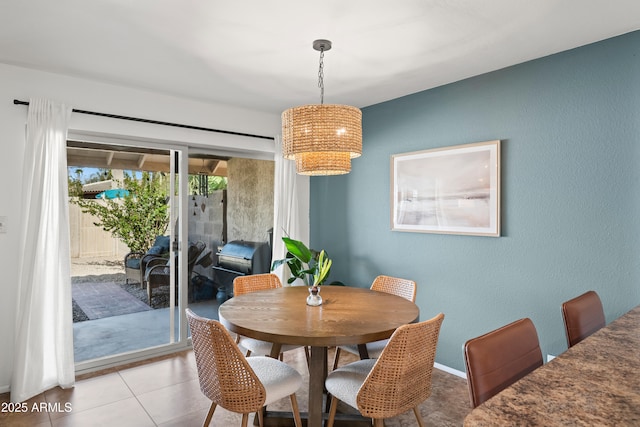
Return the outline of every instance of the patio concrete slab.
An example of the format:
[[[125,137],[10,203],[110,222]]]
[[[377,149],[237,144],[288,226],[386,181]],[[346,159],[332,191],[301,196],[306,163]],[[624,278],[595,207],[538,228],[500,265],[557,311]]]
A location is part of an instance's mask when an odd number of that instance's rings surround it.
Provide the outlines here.
[[[170,325],[169,308],[163,308],[74,323],[74,350],[76,363],[157,346],[169,343],[169,329]],[[190,308],[199,315],[210,318],[218,319],[218,302],[214,299],[201,302],[189,304]],[[177,309],[176,312],[176,327],[175,334],[178,335]]]

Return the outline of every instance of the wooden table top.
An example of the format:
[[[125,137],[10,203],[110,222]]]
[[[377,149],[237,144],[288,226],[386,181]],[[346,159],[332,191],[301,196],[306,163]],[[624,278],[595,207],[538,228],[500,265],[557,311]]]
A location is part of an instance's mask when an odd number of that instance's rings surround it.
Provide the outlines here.
[[[219,318],[226,328],[241,335],[274,343],[271,353],[272,358],[278,356],[282,344],[311,346],[309,366],[309,411],[307,421],[307,427],[320,427],[323,422],[323,391],[327,370],[327,347],[348,344],[360,344],[389,338],[399,326],[419,320],[419,309],[414,303],[401,297],[368,289],[338,286],[322,286],[320,292],[324,302],[321,306],[313,307],[306,305],[306,299],[309,294],[308,287],[295,286],[255,292],[236,296],[222,304],[219,309]]]
[[[398,326],[417,321],[419,317],[419,309],[416,304],[401,297],[381,292],[361,288],[337,286],[322,286],[320,293],[323,299],[323,305],[316,307],[307,306],[308,287],[294,286],[239,295],[222,304],[219,309],[219,319],[230,331],[246,336],[275,343],[325,347],[349,344],[361,344],[378,340],[389,338]]]
[[[473,410],[465,419],[464,426],[502,426],[525,425],[564,426],[568,425],[609,426],[640,426],[640,305],[629,312],[571,348],[548,363],[534,371]]]

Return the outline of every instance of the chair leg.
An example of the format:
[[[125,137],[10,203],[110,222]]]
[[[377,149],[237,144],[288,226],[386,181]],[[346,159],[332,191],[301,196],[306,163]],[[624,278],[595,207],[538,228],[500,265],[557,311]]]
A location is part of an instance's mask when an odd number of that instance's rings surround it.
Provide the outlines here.
[[[290,395],[293,417],[294,417],[295,427],[302,427],[302,423],[301,419],[298,405],[297,400],[295,393]]]
[[[264,409],[266,408],[261,408],[261,409],[257,411],[258,423],[259,427],[263,427],[264,425]]]
[[[248,415],[250,414],[244,413],[242,415],[242,421],[241,426],[244,427],[248,427]]]
[[[208,427],[211,421],[213,415],[216,408],[216,404],[214,403],[213,402],[209,410],[203,425],[203,427]]]
[[[376,427],[384,427],[384,420],[382,419],[374,419],[373,422],[373,426]]]
[[[424,426],[419,410],[418,406],[417,406],[413,408],[414,413],[416,417],[419,427],[424,427]]]
[[[331,403],[330,408],[329,415],[326,427],[333,427],[333,426],[335,419],[336,412],[337,410],[338,400],[335,396],[331,396]]]
[[[341,351],[340,347],[337,346],[336,348],[333,365],[332,371],[333,370],[337,369]]]
[[[249,357],[251,354],[251,350],[247,350],[247,353],[246,351],[245,357]]]

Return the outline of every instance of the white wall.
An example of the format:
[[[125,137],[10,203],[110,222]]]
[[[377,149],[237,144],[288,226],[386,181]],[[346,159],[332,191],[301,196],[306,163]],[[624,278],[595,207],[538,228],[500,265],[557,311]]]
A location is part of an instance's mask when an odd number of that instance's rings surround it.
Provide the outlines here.
[[[280,132],[280,119],[278,115],[207,103],[66,76],[0,64],[0,146],[2,150],[0,157],[0,176],[2,200],[0,207],[0,217],[7,217],[7,233],[0,235],[0,269],[2,276],[0,289],[0,392],[7,391],[11,380],[14,335],[16,294],[19,236],[21,216],[20,207],[22,167],[27,107],[12,104],[14,99],[27,101],[33,97],[47,98],[81,109],[254,134],[274,136]],[[195,147],[206,147],[256,158],[273,159],[273,141],[162,126],[77,114],[73,114],[70,127],[70,135],[119,135],[124,137],[183,143]]]

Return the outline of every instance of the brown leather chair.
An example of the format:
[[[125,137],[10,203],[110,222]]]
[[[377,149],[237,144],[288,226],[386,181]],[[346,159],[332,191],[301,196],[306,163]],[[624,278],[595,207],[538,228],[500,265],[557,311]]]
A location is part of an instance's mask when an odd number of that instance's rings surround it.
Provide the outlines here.
[[[571,347],[581,341],[601,328],[605,326],[605,318],[602,304],[598,294],[594,291],[589,291],[562,304],[562,312],[568,346]]]
[[[464,352],[466,372],[471,404],[474,408],[537,368],[543,365],[542,355],[536,330],[534,325],[530,319],[524,318],[466,342],[464,346]]]

